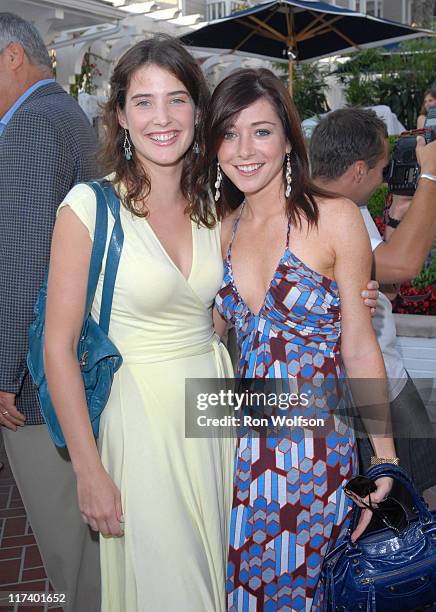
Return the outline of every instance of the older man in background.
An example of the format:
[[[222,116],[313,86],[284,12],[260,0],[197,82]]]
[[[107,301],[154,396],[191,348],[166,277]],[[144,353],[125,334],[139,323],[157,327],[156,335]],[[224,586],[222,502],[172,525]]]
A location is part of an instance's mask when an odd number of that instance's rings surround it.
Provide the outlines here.
[[[69,611],[96,612],[100,609],[100,586],[98,544],[81,518],[78,505],[75,478],[67,453],[60,452],[51,442],[39,410],[36,391],[26,366],[27,331],[33,317],[33,307],[48,266],[51,236],[57,207],[74,184],[95,177],[95,134],[75,100],[54,81],[51,63],[47,50],[37,30],[22,18],[9,13],[0,13],[0,249],[1,255],[0,278],[0,422],[8,458],[38,544],[48,577],[56,590],[66,594],[65,609]]]

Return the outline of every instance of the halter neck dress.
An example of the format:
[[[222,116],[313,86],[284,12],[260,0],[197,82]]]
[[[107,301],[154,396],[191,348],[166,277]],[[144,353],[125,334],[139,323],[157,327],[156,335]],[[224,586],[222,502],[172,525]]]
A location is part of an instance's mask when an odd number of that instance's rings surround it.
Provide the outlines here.
[[[281,427],[275,437],[262,435],[252,428],[238,436],[227,582],[229,612],[296,611],[323,610],[323,588],[318,588],[322,561],[328,549],[335,543],[348,521],[349,504],[341,486],[351,478],[356,466],[355,439],[347,419],[329,416],[323,435],[315,437],[310,429],[299,427]],[[232,247],[243,209],[244,204],[235,223],[224,265],[224,280],[215,302],[222,317],[234,325],[240,354],[236,377],[266,379],[287,379],[301,391],[309,385],[312,390],[329,382],[333,389],[329,397],[318,397],[316,406],[330,401],[344,413],[347,408],[336,384],[345,376],[340,351],[340,299],[336,282],[314,271],[295,256],[289,246],[291,225],[288,225],[285,249],[275,271],[259,313],[253,313],[240,294],[234,280],[232,266]]]

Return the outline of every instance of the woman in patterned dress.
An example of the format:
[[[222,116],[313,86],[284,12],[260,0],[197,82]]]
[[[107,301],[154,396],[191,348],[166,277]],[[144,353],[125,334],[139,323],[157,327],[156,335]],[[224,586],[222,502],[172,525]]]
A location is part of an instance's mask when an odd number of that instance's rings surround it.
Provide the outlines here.
[[[349,378],[385,379],[384,365],[367,310],[359,297],[360,289],[369,280],[371,265],[370,245],[360,213],[351,202],[319,190],[310,181],[305,146],[296,110],[284,86],[270,71],[246,69],[234,73],[221,82],[213,94],[206,131],[211,166],[216,155],[219,163],[215,180],[217,205],[224,218],[222,244],[225,272],[224,281],[215,303],[220,316],[235,327],[240,355],[237,377],[260,379],[288,379],[300,393],[304,390],[316,396],[316,387],[333,380],[333,393],[315,400],[309,407],[322,413],[332,401],[339,410],[344,402],[337,388],[345,369]],[[322,437],[305,427],[282,428],[273,436],[263,437],[252,428],[239,436],[235,474],[227,586],[229,611],[323,610],[322,589],[318,589],[322,561],[328,548],[334,545],[347,521],[349,506],[341,486],[355,473],[355,440],[347,421],[329,415]],[[378,457],[394,457],[392,438],[379,436],[372,439]],[[379,478],[374,498],[377,502],[386,496],[393,481]],[[357,538],[369,524],[369,513],[364,512],[353,537]],[[238,194],[244,201],[236,210]],[[387,410],[382,416],[388,422]]]

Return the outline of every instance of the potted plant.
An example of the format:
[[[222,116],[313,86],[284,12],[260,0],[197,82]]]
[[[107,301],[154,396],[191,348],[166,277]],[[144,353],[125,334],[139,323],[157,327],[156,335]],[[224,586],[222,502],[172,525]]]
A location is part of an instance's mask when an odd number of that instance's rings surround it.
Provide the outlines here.
[[[433,253],[430,264],[424,267],[419,275],[410,282],[403,284],[400,290],[400,297],[406,302],[417,302],[427,300],[432,296],[433,287],[432,286],[436,281],[436,254]]]

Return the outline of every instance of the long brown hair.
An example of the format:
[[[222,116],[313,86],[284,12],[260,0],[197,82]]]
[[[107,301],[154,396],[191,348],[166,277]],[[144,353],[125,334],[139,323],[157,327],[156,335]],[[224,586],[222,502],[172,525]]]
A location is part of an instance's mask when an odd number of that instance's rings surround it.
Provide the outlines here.
[[[210,173],[209,180],[212,185],[216,179],[216,166],[214,162],[225,133],[230,127],[240,112],[261,98],[265,98],[270,101],[280,119],[286,138],[291,145],[292,187],[291,195],[286,199],[286,211],[291,222],[301,226],[301,221],[304,217],[310,226],[317,225],[320,212],[314,196],[332,197],[332,194],[314,185],[310,178],[308,156],[297,110],[283,83],[268,69],[240,69],[231,74],[220,83],[213,93],[209,110],[206,131],[206,140],[208,147],[208,162]],[[220,190],[221,194],[216,211],[221,219],[243,200],[243,195],[224,174]],[[284,160],[283,167],[283,179],[285,180],[286,170]]]
[[[200,68],[193,57],[178,40],[167,35],[159,34],[150,39],[141,41],[129,49],[118,62],[110,80],[110,95],[103,112],[103,122],[105,129],[105,135],[100,154],[100,161],[105,173],[114,173],[113,185],[125,184],[126,192],[123,198],[123,205],[137,217],[147,217],[149,213],[146,203],[151,187],[150,179],[145,170],[136,158],[135,151],[131,160],[125,158],[123,149],[124,131],[118,121],[118,110],[123,110],[126,102],[126,96],[132,77],[137,70],[145,65],[153,64],[170,72],[186,87],[195,105],[196,124],[193,143],[185,154],[181,178],[181,191],[189,203],[185,211],[194,220],[211,228],[216,222],[211,209],[206,205],[208,197],[206,182],[202,181],[203,187],[197,184],[197,176],[204,175],[205,150],[202,126],[204,122],[210,96],[208,88]]]

